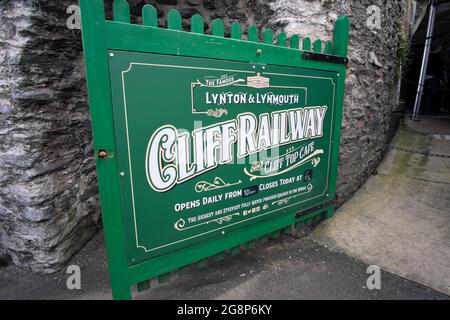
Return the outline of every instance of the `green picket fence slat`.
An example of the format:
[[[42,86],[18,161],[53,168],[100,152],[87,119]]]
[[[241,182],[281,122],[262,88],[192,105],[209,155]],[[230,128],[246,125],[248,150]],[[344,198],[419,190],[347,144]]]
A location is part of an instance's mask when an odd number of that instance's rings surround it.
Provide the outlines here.
[[[293,35],[290,39],[290,48],[295,49],[299,49],[300,47],[300,37],[297,35]]]
[[[236,22],[235,22],[231,24],[231,38],[234,39],[241,40],[242,38],[242,28],[240,23]]]
[[[157,27],[158,25],[157,11],[155,7],[153,5],[147,4],[143,7],[142,12],[142,21],[143,25],[153,27]]]
[[[303,42],[302,47],[303,51],[311,51],[311,39],[308,37],[307,37],[303,39]]]
[[[333,45],[331,41],[326,41],[325,44],[325,53],[328,54],[332,54],[332,47]]]
[[[263,43],[272,45],[273,43],[273,30],[271,29],[265,29],[263,32],[262,36],[263,38]]]
[[[140,292],[138,293],[143,292],[151,288],[151,280],[146,280],[148,281],[144,281],[137,284],[137,291]]]
[[[202,259],[204,260],[198,261],[195,265],[196,269],[203,269],[209,266],[209,262],[208,259]]]
[[[224,37],[224,24],[222,20],[223,19],[216,18],[218,19],[214,19],[211,23],[212,35],[222,37]]]
[[[283,32],[282,32],[277,35],[277,45],[282,47],[286,47],[287,45],[287,37],[285,33]]]
[[[230,252],[231,256],[234,256],[240,253],[241,252],[240,247],[240,246],[236,247],[235,247],[231,249],[230,248]]]
[[[248,32],[248,41],[255,42],[259,42],[259,37],[258,30],[257,26],[253,25],[249,27]]]
[[[165,283],[169,281],[170,281],[171,277],[171,272],[170,272],[163,274],[158,277],[158,284],[160,285]]]
[[[200,34],[204,34],[204,22],[203,18],[200,14],[196,14],[191,17],[191,32]]]
[[[130,23],[131,21],[130,11],[130,7],[128,1],[126,0],[115,0],[113,4],[113,17],[115,21],[119,22]]]
[[[322,51],[322,40],[318,39],[314,41],[314,52],[317,53],[321,53]]]
[[[338,56],[347,57],[348,53],[349,37],[350,22],[348,16],[340,16],[336,21],[333,33],[333,54]]]
[[[226,255],[223,251],[222,253],[220,253],[214,256],[214,261],[217,262],[223,261],[226,257]]]
[[[167,23],[168,29],[181,31],[182,29],[182,19],[181,15],[179,11],[175,9],[171,9],[168,14],[167,20],[168,24]]]

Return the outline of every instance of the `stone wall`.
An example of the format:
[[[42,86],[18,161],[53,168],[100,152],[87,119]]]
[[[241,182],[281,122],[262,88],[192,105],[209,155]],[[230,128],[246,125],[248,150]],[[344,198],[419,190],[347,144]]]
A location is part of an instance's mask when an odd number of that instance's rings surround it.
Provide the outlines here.
[[[80,31],[66,28],[67,8],[76,0],[33,0],[25,1],[3,0],[0,4],[0,120],[0,255],[8,256],[16,264],[40,272],[51,272],[59,269],[101,226],[91,139],[90,121],[86,93]],[[338,191],[341,203],[349,198],[365,181],[382,158],[390,133],[393,129],[391,114],[397,64],[397,35],[402,27],[402,19],[406,1],[374,0],[335,1],[331,0],[155,0],[130,0],[135,23],[144,2],[157,5],[161,25],[165,25],[165,17],[169,9],[175,7],[181,11],[186,29],[191,15],[198,13],[204,16],[207,24],[216,17],[224,18],[226,26],[235,20],[247,25],[252,24],[302,36],[319,37],[326,40],[331,38],[332,26],[338,15],[349,14],[352,22],[350,42],[350,63],[347,83],[341,147]],[[382,29],[371,31],[367,26],[367,6],[377,4],[382,10]]]
[[[69,31],[66,26],[66,8],[74,1],[26,1],[2,0],[0,7],[0,70],[1,76],[0,99],[0,245],[16,265],[28,267],[35,271],[55,271],[88,240],[100,227],[100,218],[94,162],[92,149],[89,110],[87,101],[81,50],[80,31]]]

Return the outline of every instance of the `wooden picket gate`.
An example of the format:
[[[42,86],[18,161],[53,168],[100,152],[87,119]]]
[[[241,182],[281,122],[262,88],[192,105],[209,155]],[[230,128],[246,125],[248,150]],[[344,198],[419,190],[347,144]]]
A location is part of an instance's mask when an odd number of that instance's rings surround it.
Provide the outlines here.
[[[284,31],[275,36],[271,29],[262,30],[261,37],[257,26],[249,26],[244,40],[244,29],[237,21],[230,25],[229,37],[225,37],[225,28],[222,19],[216,19],[211,22],[211,35],[205,35],[203,16],[196,14],[190,19],[190,32],[182,30],[182,18],[179,11],[172,9],[167,16],[167,28],[158,27],[157,10],[151,5],[145,5],[142,9],[142,24],[131,24],[130,6],[126,0],[115,0],[113,6],[113,21],[105,20],[104,0],[80,0],[83,41],[97,165],[97,170],[106,245],[108,254],[110,278],[114,299],[131,299],[130,286],[138,284],[138,290],[150,288],[150,279],[158,278],[162,282],[168,279],[173,271],[194,263],[200,266],[206,265],[210,256],[219,261],[227,254],[235,255],[243,246],[252,247],[259,238],[263,242],[284,232],[290,232],[293,226],[299,228],[317,215],[327,218],[332,216],[336,194],[336,183],[341,121],[348,48],[349,22],[348,17],[339,17],[335,24],[333,41],[312,40],[294,35],[288,38]],[[130,208],[135,205],[128,199],[129,194],[127,177],[132,174],[139,176],[141,168],[131,167],[130,149],[126,150],[127,141],[121,127],[133,126],[138,119],[122,120],[120,85],[125,86],[123,75],[127,72],[116,63],[114,59],[128,61],[128,56],[145,60],[160,59],[172,60],[176,57],[185,57],[194,64],[214,60],[217,64],[236,63],[248,73],[253,69],[258,76],[266,74],[283,74],[290,70],[296,74],[302,74],[311,81],[308,88],[312,101],[322,101],[320,95],[329,95],[328,110],[332,109],[325,130],[330,135],[316,141],[324,144],[328,163],[327,171],[321,171],[317,174],[324,179],[316,184],[325,188],[325,192],[314,198],[306,198],[296,206],[283,208],[283,214],[240,229],[218,233],[213,230],[214,238],[204,238],[200,241],[171,251],[151,255],[149,250],[139,251],[143,246],[132,247],[134,237],[138,238],[135,212],[134,217],[135,230],[131,230],[132,222]],[[330,94],[321,92],[323,83],[313,82],[320,77],[314,74],[325,75],[330,79]],[[169,205],[152,200],[146,205],[151,210]],[[169,237],[162,226],[159,238]],[[142,224],[147,237],[152,231]],[[138,190],[149,187],[140,184]],[[146,197],[137,200],[145,203]],[[165,194],[157,194],[161,199]],[[172,236],[178,237],[180,231]],[[227,223],[227,219],[219,223]]]

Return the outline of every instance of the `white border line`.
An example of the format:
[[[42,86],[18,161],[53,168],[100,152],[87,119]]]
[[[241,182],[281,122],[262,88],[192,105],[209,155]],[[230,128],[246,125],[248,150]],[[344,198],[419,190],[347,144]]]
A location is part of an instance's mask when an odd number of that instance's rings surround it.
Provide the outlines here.
[[[194,90],[196,86],[200,86],[195,82],[191,83],[191,98],[192,110],[192,114],[208,114],[208,111],[197,111],[195,107],[193,106],[195,105],[194,98]],[[305,87],[298,87],[278,86],[271,86],[268,88],[288,89],[299,89],[305,91],[305,103],[304,101],[305,106],[307,105],[308,91],[309,90]],[[239,84],[232,84],[234,85],[224,86],[225,87],[248,87],[247,85]]]
[[[256,71],[230,70],[226,69],[204,68],[185,66],[155,64],[131,62],[129,68],[121,72],[122,76],[122,85],[124,101],[125,122],[127,143],[128,158],[130,174],[130,183],[132,200],[134,223],[135,230],[136,248],[140,248],[144,249],[146,253],[150,252],[199,237],[207,234],[245,222],[268,215],[269,214],[283,210],[299,204],[303,202],[309,201],[324,195],[328,188],[331,157],[333,126],[333,121],[331,123],[329,145],[329,151],[326,186],[324,192],[320,195],[278,209],[231,224],[193,236],[177,241],[161,246],[149,249],[139,243],[139,238],[138,236],[134,194],[132,169],[132,165],[130,151],[129,135],[128,124],[127,107],[124,75],[132,70],[133,65],[151,66],[186,69],[207,70],[230,72],[249,73],[253,73]],[[334,116],[336,86],[333,78],[306,76],[288,74],[272,73],[265,72],[264,75],[272,75],[303,78],[331,80],[333,87],[333,91],[332,120],[333,120]]]

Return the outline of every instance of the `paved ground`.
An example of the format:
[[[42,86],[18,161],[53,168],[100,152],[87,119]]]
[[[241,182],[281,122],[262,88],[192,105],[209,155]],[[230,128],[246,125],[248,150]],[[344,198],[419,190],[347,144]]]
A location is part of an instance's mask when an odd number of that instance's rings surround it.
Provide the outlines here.
[[[367,274],[367,265],[342,253],[334,252],[316,243],[307,236],[299,239],[286,236],[250,250],[201,270],[192,270],[176,279],[138,295],[136,299],[278,299],[449,299],[449,297],[419,284],[401,278],[386,272],[381,273],[381,290],[370,290],[366,288]],[[35,275],[11,266],[0,270],[0,299],[110,299],[111,295],[108,283],[106,256],[101,232],[69,263],[81,266],[81,290],[69,291],[66,286],[66,281],[69,275],[64,271],[51,275]]]
[[[312,234],[318,242],[370,264],[377,264],[387,271],[405,278],[418,282],[450,295],[450,119],[428,119],[418,123],[407,121],[401,128],[394,139],[392,149],[378,169],[378,174],[371,177],[352,199],[341,208],[335,218],[323,224]]]
[[[449,159],[419,155],[415,153],[393,150],[378,170],[379,174],[371,178],[367,184],[354,198],[338,211],[334,219],[323,224],[310,236],[295,238],[286,236],[255,248],[201,270],[192,270],[180,277],[138,295],[136,299],[449,299],[450,297],[426,286],[431,286],[443,292],[447,290],[450,258],[449,233],[449,198],[450,166]],[[0,299],[110,299],[111,295],[108,282],[106,256],[101,232],[68,264],[75,264],[81,267],[82,290],[67,290],[66,281],[69,275],[63,271],[50,275],[36,275],[12,266],[0,268]],[[445,140],[446,123],[434,122],[430,125],[434,129],[442,127],[440,138],[426,133],[421,125],[422,133],[417,133],[416,124],[409,123],[396,138],[395,145],[430,152],[443,152],[450,142]],[[381,277],[381,290],[369,290],[366,286],[367,276],[366,271],[369,264],[375,264],[402,277],[383,271]]]

